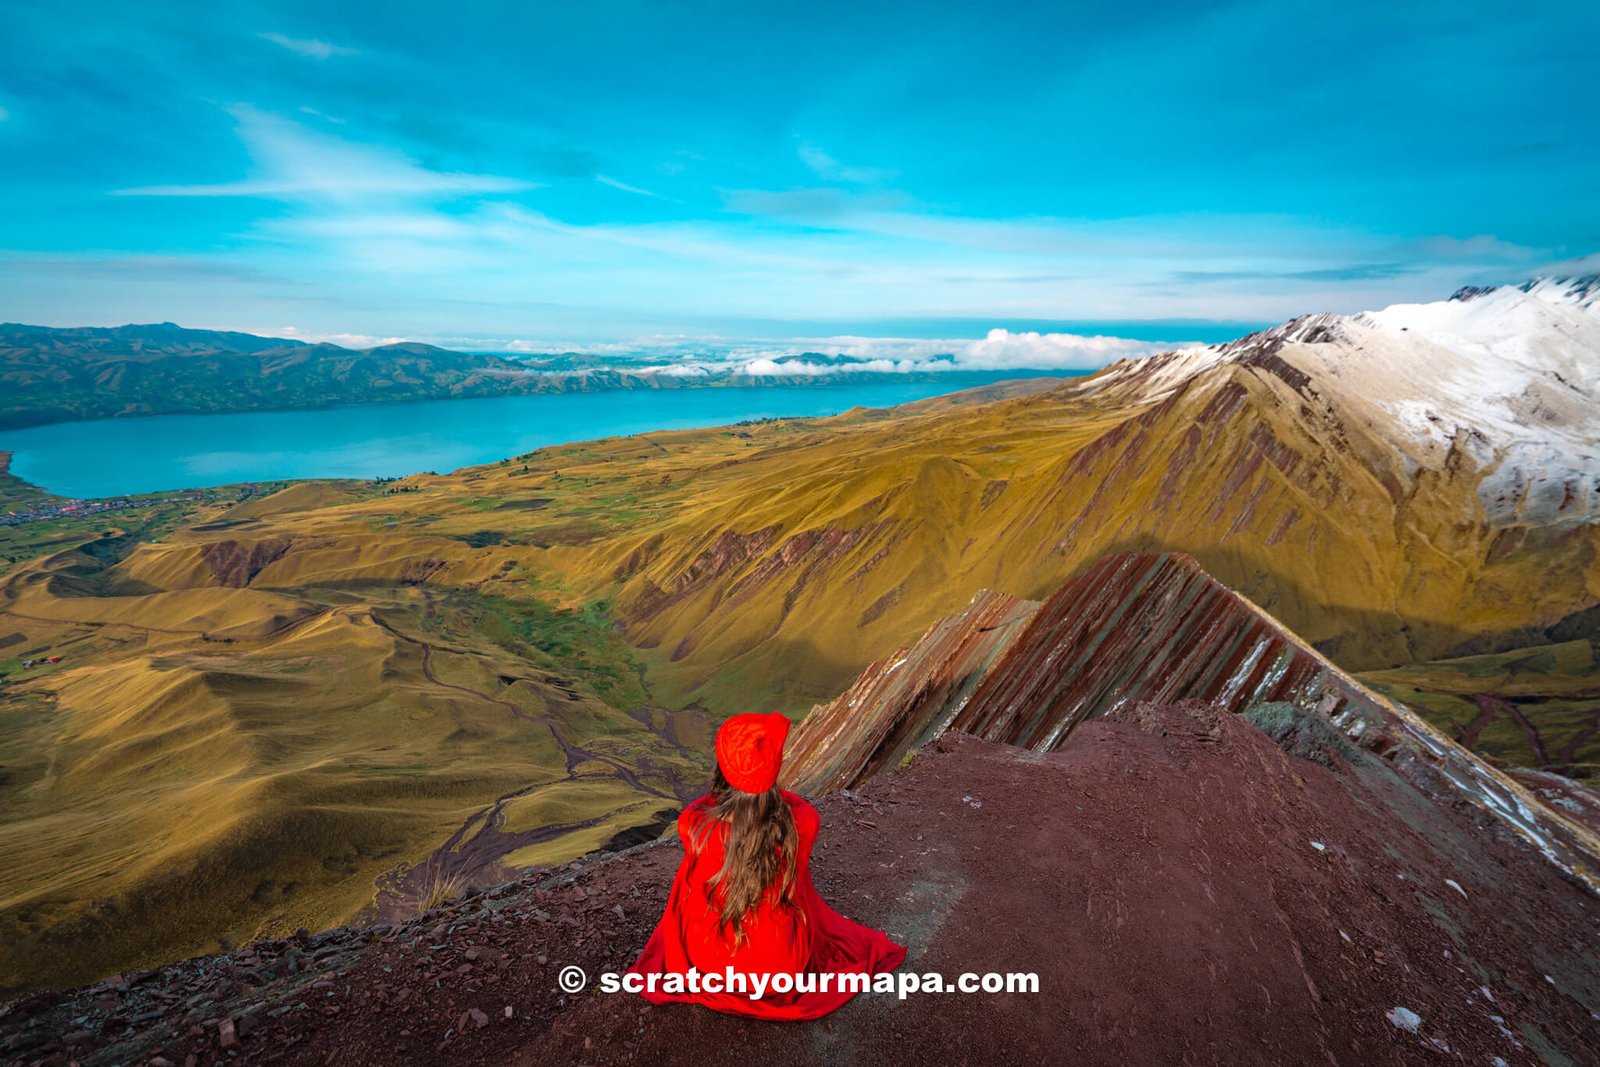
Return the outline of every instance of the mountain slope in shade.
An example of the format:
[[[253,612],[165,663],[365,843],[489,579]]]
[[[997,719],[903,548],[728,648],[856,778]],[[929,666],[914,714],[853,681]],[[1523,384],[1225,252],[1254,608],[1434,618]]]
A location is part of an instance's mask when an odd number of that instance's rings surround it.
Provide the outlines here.
[[[1600,893],[1600,839],[1588,826],[1545,803],[1522,785],[1455,744],[1410,711],[1359,684],[1242,596],[1220,585],[1186,556],[1127,554],[1104,558],[1040,605],[982,593],[961,615],[937,625],[917,643],[872,666],[837,700],[813,709],[790,738],[783,781],[807,793],[846,788],[895,767],[917,748],[951,730],[1047,753],[1062,747],[1083,723],[1139,702],[1198,700],[1223,712],[1251,712],[1265,705],[1308,712],[1375,754],[1423,794],[1446,806],[1473,807],[1485,821],[1520,837],[1567,874]]]
[[[1385,695],[1410,705],[1458,742],[1501,766],[1548,770],[1566,778],[1600,780],[1600,753],[1595,742],[1600,736],[1600,632],[1591,627],[1587,636],[1478,656],[1433,661],[1362,674],[1359,680]]]

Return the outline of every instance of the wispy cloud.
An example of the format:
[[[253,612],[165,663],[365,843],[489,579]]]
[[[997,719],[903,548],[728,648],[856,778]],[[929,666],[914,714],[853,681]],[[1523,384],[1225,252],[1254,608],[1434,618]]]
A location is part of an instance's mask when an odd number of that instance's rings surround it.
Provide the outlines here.
[[[1243,281],[1292,282],[1300,281],[1321,282],[1351,282],[1388,280],[1420,272],[1421,266],[1395,263],[1372,263],[1301,270],[1182,270],[1173,272],[1167,277],[1178,282],[1223,283]]]
[[[230,319],[363,334],[466,332],[587,338],[683,330],[753,336],[882,330],[957,334],[989,327],[1070,331],[1070,323],[1186,319],[1265,323],[1313,310],[1355,311],[1525,276],[1598,247],[1600,143],[1572,132],[1592,126],[1592,40],[1600,29],[1600,4],[1522,5],[1511,19],[1487,0],[1419,14],[1420,5],[1343,5],[1318,23],[1324,61],[1305,75],[1295,4],[1178,5],[1160,19],[1133,19],[1127,5],[994,5],[977,22],[958,5],[856,4],[853,39],[841,42],[839,21],[786,5],[755,5],[733,20],[702,4],[674,5],[675,17],[618,19],[613,4],[568,4],[513,33],[503,19],[442,18],[427,4],[391,4],[373,34],[348,2],[312,16],[283,4],[195,5],[175,27],[172,2],[11,3],[0,39],[1,144],[29,165],[0,168],[0,199],[11,208],[3,244],[15,251],[107,260],[76,274],[0,262],[0,317]],[[261,271],[218,286],[202,281],[210,267],[137,260],[162,254],[214,258]],[[987,56],[1021,56],[1045,40],[1072,40],[1067,62],[974,62],[976,33]],[[1331,141],[1307,167],[1308,130],[1360,131]]]
[[[358,50],[333,44],[324,40],[305,38],[297,38],[275,32],[260,32],[258,37],[304,57],[320,60],[325,60],[337,56],[358,54]]]
[[[331,124],[345,126],[348,120],[327,114],[319,110],[307,105],[303,105],[298,108],[299,112],[322,120]]]
[[[1400,250],[1416,258],[1431,261],[1461,261],[1528,262],[1539,259],[1542,254],[1540,250],[1503,240],[1496,236],[1481,234],[1464,238],[1445,235],[1426,236],[1408,243]]]
[[[892,180],[897,172],[888,169],[847,165],[835,159],[832,155],[809,141],[802,141],[798,148],[798,154],[801,160],[812,172],[825,181],[865,185],[870,185]]]
[[[256,285],[267,283],[277,286],[297,286],[305,283],[232,258],[144,254],[120,255],[16,254],[0,256],[0,265],[20,271],[55,278],[107,280],[123,287],[131,281],[181,283],[191,285]]]
[[[542,187],[512,174],[440,169],[393,137],[370,143],[371,125],[354,109],[349,124],[335,128],[293,110],[287,116],[244,104],[229,109],[250,162],[246,175],[228,181],[149,185],[120,191],[125,196],[265,198],[285,205],[248,222],[239,235],[267,257],[316,280],[319,293],[382,293],[383,308],[354,321],[302,322],[332,335],[359,331],[375,336],[465,314],[456,304],[473,303],[476,325],[501,332],[560,314],[615,330],[621,312],[635,323],[667,327],[715,321],[853,322],[945,317],[1002,325],[1150,317],[1271,321],[1314,309],[1353,311],[1452,291],[1467,273],[1525,261],[1530,250],[1491,237],[1402,239],[1273,214],[1177,214],[1088,219],[1044,216],[986,217],[943,209],[894,189],[845,180],[869,176],[808,145],[809,166],[836,184],[786,189],[719,189],[723,211],[708,210],[611,177],[595,152],[572,147],[521,151],[511,158],[526,171],[572,178],[539,197],[524,195]],[[926,343],[889,353],[881,343],[852,363],[884,361],[887,368],[1081,368],[1132,353],[1123,342],[1017,330],[931,352]],[[845,373],[782,348],[751,355],[802,373]],[[570,201],[591,183],[631,194],[603,197],[573,218]],[[475,147],[445,154],[445,158],[478,159]]]
[[[163,184],[118,190],[119,195],[177,197],[260,197],[293,200],[313,199],[342,200],[375,196],[406,197],[410,196],[455,197],[478,194],[515,192],[533,188],[534,184],[514,177],[439,171],[422,166],[396,149],[344,140],[243,104],[228,109],[236,121],[239,136],[251,157],[257,174],[248,178],[223,183]]]
[[[594,180],[603,185],[622,191],[641,196],[657,199],[667,199],[655,192],[631,185],[601,174],[595,174]]]

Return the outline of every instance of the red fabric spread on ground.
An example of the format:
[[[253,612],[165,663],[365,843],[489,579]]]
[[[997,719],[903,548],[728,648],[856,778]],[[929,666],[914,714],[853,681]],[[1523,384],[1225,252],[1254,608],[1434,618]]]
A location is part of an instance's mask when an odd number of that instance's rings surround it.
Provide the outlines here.
[[[629,974],[687,974],[691,968],[722,975],[727,967],[746,974],[878,974],[894,970],[905,958],[905,949],[881,933],[840,916],[825,903],[812,885],[809,859],[821,822],[813,806],[796,794],[780,790],[795,819],[799,840],[794,898],[804,918],[774,906],[775,890],[744,918],[745,942],[735,949],[731,931],[724,932],[706,892],[706,884],[722,867],[726,826],[712,827],[697,855],[693,844],[710,802],[710,796],[693,801],[678,818],[678,829],[685,853],[675,877],[665,912]],[[641,994],[652,1003],[693,1002],[722,1012],[775,1020],[805,1020],[824,1016],[846,1003],[855,994],[837,990],[837,979],[823,992],[817,979],[814,992],[767,993],[759,1000],[734,992],[665,993],[659,988]]]

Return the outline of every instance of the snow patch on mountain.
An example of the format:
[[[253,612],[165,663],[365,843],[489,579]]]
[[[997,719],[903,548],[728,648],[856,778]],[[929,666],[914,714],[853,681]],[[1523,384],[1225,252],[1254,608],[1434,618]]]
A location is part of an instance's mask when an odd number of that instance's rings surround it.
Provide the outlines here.
[[[1478,495],[1491,521],[1549,523],[1600,519],[1600,276],[1575,279],[1538,279],[1521,285],[1462,291],[1450,300],[1424,304],[1403,304],[1351,317],[1340,330],[1350,347],[1337,355],[1340,367],[1355,388],[1389,410],[1409,436],[1443,449],[1464,442],[1476,464],[1489,468]]]
[[[1161,401],[1200,375],[1226,364],[1288,367],[1286,382],[1302,373],[1310,390],[1335,398],[1342,409],[1399,454],[1407,475],[1464,461],[1483,474],[1477,493],[1490,523],[1562,524],[1600,521],[1600,274],[1574,278],[1543,278],[1512,286],[1463,288],[1447,301],[1393,306],[1349,316],[1327,313],[1311,314],[1222,345],[1194,346],[1116,363],[1083,386],[1090,391],[1133,384],[1144,402]]]

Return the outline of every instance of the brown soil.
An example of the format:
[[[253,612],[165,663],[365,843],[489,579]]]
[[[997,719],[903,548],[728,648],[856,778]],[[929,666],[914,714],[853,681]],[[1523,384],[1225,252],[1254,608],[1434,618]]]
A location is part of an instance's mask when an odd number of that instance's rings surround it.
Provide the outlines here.
[[[1595,1062],[1600,1042],[1600,904],[1525,846],[1465,812],[1442,809],[1368,752],[1346,753],[1329,767],[1287,754],[1247,722],[1192,702],[1180,707],[1141,706],[1083,725],[1063,750],[1043,755],[950,735],[898,773],[818,801],[824,830],[813,865],[820,891],[846,915],[882,927],[911,948],[905,968],[921,972],[1036,971],[1039,994],[864,996],[816,1024],[755,1023],[685,1006],[652,1009],[635,995],[559,994],[556,972],[577,963],[593,977],[630,964],[660,912],[679,852],[669,841],[512,883],[411,923],[267,943],[62,995],[31,996],[0,1011],[0,1045],[20,1062],[179,1063],[503,1064],[590,1063],[1318,1063],[1351,1064]],[[1389,1021],[1397,1007],[1421,1018],[1415,1033]],[[220,1038],[228,1021],[241,1043],[225,1052]]]

